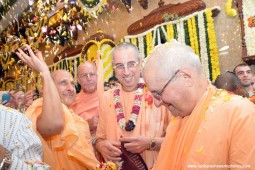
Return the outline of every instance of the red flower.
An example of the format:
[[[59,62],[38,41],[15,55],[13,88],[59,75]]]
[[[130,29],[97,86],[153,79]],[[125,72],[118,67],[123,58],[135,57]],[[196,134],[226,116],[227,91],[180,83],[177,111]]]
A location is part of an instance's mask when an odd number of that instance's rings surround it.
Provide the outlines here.
[[[153,103],[153,96],[149,93],[147,93],[143,96],[145,97],[145,101],[149,104],[147,105],[152,105]]]

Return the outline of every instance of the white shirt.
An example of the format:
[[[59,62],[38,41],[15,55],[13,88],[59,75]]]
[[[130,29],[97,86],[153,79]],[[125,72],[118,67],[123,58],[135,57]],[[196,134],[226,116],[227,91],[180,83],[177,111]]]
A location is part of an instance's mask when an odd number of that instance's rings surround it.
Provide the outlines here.
[[[20,170],[43,169],[49,169],[48,165],[42,163],[42,145],[40,140],[36,134],[32,129],[32,125],[28,118],[21,113],[16,110],[0,105],[0,144],[2,145],[7,149],[12,152],[13,156],[13,161],[10,168],[12,170]]]

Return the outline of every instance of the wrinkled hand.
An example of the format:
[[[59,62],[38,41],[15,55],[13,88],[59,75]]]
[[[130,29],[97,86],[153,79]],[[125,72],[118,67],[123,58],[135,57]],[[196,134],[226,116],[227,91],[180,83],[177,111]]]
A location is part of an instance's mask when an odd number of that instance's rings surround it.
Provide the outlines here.
[[[101,141],[98,141],[97,143],[97,147],[96,147],[98,150],[102,155],[105,161],[119,161],[121,160],[120,156],[121,154],[121,150],[119,149],[120,147],[120,142],[117,142],[109,140],[105,140]]]
[[[29,54],[28,56],[24,51],[19,48],[17,53],[16,51],[16,53],[21,60],[29,66],[29,67],[37,72],[42,73],[49,73],[49,70],[47,65],[44,60],[41,52],[40,51],[36,51],[36,54],[34,53],[29,45],[25,45],[25,49],[23,50],[28,50]]]
[[[150,138],[142,136],[137,136],[133,137],[124,137],[120,138],[120,141],[125,143],[124,146],[126,149],[128,151],[132,153],[141,153],[145,151],[145,150],[149,148],[150,140]]]
[[[87,120],[87,121],[89,125],[90,131],[96,131],[99,120],[99,117],[97,116],[96,116],[92,117],[92,118]]]

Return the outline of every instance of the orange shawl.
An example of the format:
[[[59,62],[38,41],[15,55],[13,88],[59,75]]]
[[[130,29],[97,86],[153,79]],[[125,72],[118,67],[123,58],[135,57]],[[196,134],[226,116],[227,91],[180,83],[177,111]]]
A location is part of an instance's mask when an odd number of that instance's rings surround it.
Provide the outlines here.
[[[167,133],[163,143],[156,163],[154,167],[155,170],[160,170],[167,169],[176,170],[189,169],[194,164],[195,164],[193,168],[198,169],[202,169],[201,165],[209,166],[220,165],[228,165],[233,164],[238,165],[247,164],[254,168],[255,162],[255,148],[254,144],[255,140],[255,135],[253,131],[255,127],[255,106],[250,102],[240,96],[231,95],[227,92],[223,90],[218,90],[210,84],[209,88],[200,101],[189,116],[182,118],[174,118],[170,123],[167,129]],[[228,167],[224,169],[229,169]]]
[[[89,128],[87,122],[75,114],[71,112],[64,104],[63,106],[65,117],[65,126],[62,132],[59,134],[46,139],[41,136],[37,131],[37,133],[41,140],[43,145],[44,157],[44,161],[50,165],[52,170],[53,169],[61,170],[66,169],[94,169],[98,165],[98,161],[97,161],[93,152],[92,146],[89,144],[90,136]],[[42,112],[42,105],[43,99],[38,99],[32,104],[25,113],[28,117],[33,123],[33,127],[36,132],[36,122],[37,118]]]

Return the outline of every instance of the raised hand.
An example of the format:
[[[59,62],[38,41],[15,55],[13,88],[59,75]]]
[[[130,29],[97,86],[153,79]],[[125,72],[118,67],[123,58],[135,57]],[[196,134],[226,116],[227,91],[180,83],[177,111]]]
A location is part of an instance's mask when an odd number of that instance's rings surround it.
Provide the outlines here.
[[[24,44],[24,48],[23,50],[19,48],[17,52],[16,53],[21,60],[25,63],[32,69],[39,73],[49,73],[49,70],[47,65],[44,60],[41,52],[37,50],[35,53],[33,51],[30,46],[26,44],[25,46]],[[27,51],[28,51],[28,54],[24,52]]]

